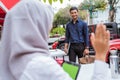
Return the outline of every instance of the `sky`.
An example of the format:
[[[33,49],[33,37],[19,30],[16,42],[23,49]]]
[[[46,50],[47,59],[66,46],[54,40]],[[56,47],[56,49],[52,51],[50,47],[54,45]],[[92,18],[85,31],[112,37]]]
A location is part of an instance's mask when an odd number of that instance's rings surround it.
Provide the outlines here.
[[[78,6],[83,0],[69,0],[71,1],[67,0],[63,0],[63,1],[62,5],[59,0],[57,2],[53,2],[51,6],[53,7],[55,12],[56,12],[61,8],[63,8],[70,4],[70,5],[74,6]],[[46,4],[49,4],[47,1]]]

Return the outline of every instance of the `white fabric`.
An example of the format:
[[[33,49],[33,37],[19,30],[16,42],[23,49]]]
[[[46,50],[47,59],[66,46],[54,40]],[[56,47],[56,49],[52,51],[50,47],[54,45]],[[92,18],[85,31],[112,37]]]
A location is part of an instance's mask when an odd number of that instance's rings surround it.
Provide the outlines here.
[[[1,43],[0,58],[0,75],[2,79],[3,80],[18,80],[21,75],[23,72],[26,66],[26,65],[33,57],[41,55],[45,55],[48,56],[49,54],[48,43],[47,43],[49,31],[50,31],[53,19],[53,11],[51,7],[47,5],[44,4],[38,0],[22,0],[18,3],[9,11],[8,12],[6,16],[3,28]]]
[[[110,73],[108,73],[109,71],[109,67],[107,63],[97,60],[95,60],[94,70],[92,80],[110,80],[110,78],[108,74]]]
[[[21,80],[72,80],[69,75],[65,73],[61,67],[57,64],[55,60],[54,60],[50,57],[43,56],[40,56],[33,58],[34,59],[30,62],[29,62],[23,74],[20,79]]]
[[[20,79],[21,80],[57,80],[55,79],[60,80],[71,80],[69,76],[64,72],[63,71],[60,66],[58,66],[54,60],[49,57],[43,56],[37,56],[39,57],[35,57],[31,62],[29,62],[23,74]],[[109,69],[108,64],[107,64],[104,62],[96,60],[94,64],[94,66],[93,64],[91,68],[91,64],[89,64],[86,66],[87,65],[82,65],[82,66],[79,73],[77,80],[89,80],[87,79],[92,80],[111,80],[111,78],[108,72],[109,72]]]
[[[50,56],[53,57],[62,57],[68,54],[65,53],[65,52],[59,49],[52,49],[54,50],[49,50],[50,52]]]
[[[53,13],[51,7],[46,5],[42,3],[37,0],[21,0],[20,2],[9,11],[8,12],[6,16],[3,28],[1,43],[0,58],[0,76],[1,80],[19,80],[21,77],[21,80],[71,80],[65,72],[60,67],[54,60],[49,57],[47,57],[49,54],[48,43],[47,43],[49,31],[51,28],[52,23],[53,19]],[[97,75],[95,74],[93,75],[96,75],[96,80],[99,80],[99,75],[100,75],[105,74],[101,72],[101,74]],[[95,70],[98,70],[99,68],[100,67],[96,66]],[[104,63],[102,66],[106,67],[106,65]],[[39,57],[39,58],[37,57],[38,55]],[[103,79],[104,78],[100,79],[103,80]],[[22,78],[21,76],[22,74]]]

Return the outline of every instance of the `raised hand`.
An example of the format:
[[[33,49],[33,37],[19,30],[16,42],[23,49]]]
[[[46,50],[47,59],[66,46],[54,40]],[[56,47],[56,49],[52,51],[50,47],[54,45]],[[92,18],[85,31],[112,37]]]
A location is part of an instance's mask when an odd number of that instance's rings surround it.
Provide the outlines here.
[[[96,60],[100,60],[105,61],[105,57],[107,52],[109,48],[109,45],[110,33],[107,29],[106,31],[106,26],[102,24],[98,24],[96,28],[96,29],[95,33],[91,33],[91,39],[92,45],[96,53],[95,58]]]

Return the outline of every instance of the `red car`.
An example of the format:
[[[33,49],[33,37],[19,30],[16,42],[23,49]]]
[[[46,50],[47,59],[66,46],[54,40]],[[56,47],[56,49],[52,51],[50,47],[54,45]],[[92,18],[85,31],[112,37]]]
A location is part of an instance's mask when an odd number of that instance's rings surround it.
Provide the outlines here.
[[[110,22],[112,23],[104,23],[109,31],[110,31],[110,35],[111,43],[114,41],[115,42],[117,41],[113,39],[117,39],[120,38],[120,33],[118,28],[118,24],[114,22]],[[64,48],[64,46],[65,42],[64,44],[65,40],[65,36],[61,37],[56,41],[52,44],[52,49],[56,49],[57,48],[63,50]],[[90,25],[88,26],[89,30],[89,37],[91,32],[95,32],[96,26],[96,24],[92,24],[94,25]],[[92,47],[91,43],[89,40],[90,46],[90,54],[94,55],[94,53],[95,53],[93,48]]]
[[[110,40],[110,45],[109,50],[113,48],[117,49],[117,54],[120,58],[120,39],[112,39],[114,40]],[[109,59],[110,53],[108,50],[108,53],[106,55],[106,62],[109,63]]]

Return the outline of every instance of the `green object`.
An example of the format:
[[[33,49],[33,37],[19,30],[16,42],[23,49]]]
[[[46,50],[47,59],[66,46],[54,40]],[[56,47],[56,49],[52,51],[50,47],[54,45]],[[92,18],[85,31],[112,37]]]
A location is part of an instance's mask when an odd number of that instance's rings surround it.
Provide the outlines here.
[[[52,0],[48,0],[49,3],[52,4]]]
[[[79,73],[80,68],[80,64],[77,64],[73,62],[70,62],[64,61],[62,65],[63,70],[68,73],[73,80],[76,80]]]

